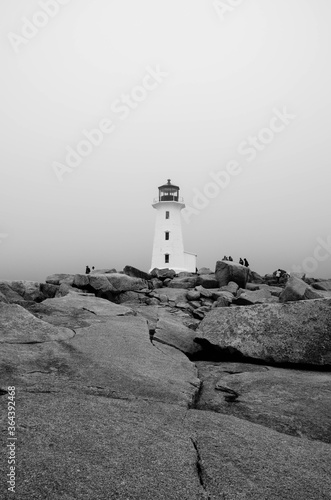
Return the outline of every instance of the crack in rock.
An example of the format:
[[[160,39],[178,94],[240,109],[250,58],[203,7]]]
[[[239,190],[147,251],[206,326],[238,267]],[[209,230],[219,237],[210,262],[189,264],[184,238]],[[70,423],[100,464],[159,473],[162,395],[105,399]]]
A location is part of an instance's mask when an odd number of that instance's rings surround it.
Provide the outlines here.
[[[199,481],[202,488],[205,494],[204,496],[204,500],[210,500],[211,498],[207,491],[207,490],[206,486],[204,482],[204,478],[202,462],[200,452],[199,450],[197,441],[190,437],[190,439],[193,445],[196,455],[196,468]]]
[[[225,401],[230,402],[238,402],[237,399],[240,395],[240,394],[236,392],[236,391],[225,386],[220,385],[222,384],[217,383],[215,386],[215,389],[219,391],[221,391],[227,393],[226,397],[225,395],[224,397]]]
[[[97,316],[97,314],[93,311],[92,311],[87,308],[84,307],[81,309],[89,312]]]

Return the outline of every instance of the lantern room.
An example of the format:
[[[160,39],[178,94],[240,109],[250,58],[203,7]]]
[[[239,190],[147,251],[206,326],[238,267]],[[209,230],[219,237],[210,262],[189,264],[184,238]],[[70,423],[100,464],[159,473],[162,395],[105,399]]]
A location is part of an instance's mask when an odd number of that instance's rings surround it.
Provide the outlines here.
[[[158,188],[159,192],[159,201],[174,201],[178,202],[179,200],[179,187],[171,184],[171,180],[169,179],[168,178],[167,184],[163,185]]]

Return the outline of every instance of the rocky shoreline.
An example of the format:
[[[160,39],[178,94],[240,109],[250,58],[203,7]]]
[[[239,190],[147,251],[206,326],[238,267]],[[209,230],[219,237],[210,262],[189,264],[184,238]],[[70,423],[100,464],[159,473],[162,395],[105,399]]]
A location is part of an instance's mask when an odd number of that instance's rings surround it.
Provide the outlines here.
[[[88,275],[57,274],[47,277],[44,283],[17,281],[0,281],[1,405],[1,436],[5,448],[7,424],[6,414],[8,387],[16,386],[18,459],[15,498],[19,499],[213,499],[330,499],[331,483],[331,280],[306,279],[302,276],[291,276],[288,281],[279,283],[273,274],[262,277],[243,266],[229,262],[218,261],[214,272],[204,267],[194,274],[154,269],[150,275],[127,265],[120,274],[113,269],[98,270]],[[13,498],[6,484],[7,464],[1,461],[2,498]]]

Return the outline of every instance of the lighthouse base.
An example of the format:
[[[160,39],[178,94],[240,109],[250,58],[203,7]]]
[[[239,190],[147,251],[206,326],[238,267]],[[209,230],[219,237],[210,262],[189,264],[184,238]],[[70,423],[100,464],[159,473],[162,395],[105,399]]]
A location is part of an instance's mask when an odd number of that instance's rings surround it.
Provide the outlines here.
[[[156,268],[161,269],[168,268],[174,270],[177,274],[181,272],[186,272],[195,273],[197,266],[197,255],[189,252],[184,252],[183,259],[183,266],[177,266],[179,265],[171,266],[171,262],[167,263],[161,262],[160,258],[158,262],[157,259],[153,260],[151,270],[150,268],[149,272]]]

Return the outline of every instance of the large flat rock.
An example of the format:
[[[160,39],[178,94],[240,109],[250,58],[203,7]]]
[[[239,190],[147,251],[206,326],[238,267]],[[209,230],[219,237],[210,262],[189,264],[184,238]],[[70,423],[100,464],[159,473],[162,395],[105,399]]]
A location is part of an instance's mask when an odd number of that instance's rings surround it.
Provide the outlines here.
[[[19,392],[17,402],[19,406],[18,439],[16,443],[19,459],[16,493],[6,492],[6,479],[7,469],[5,460],[0,461],[1,481],[1,499],[32,500],[117,500],[202,500],[202,489],[196,469],[196,453],[184,424],[186,408],[147,401],[129,401],[84,395],[60,393],[25,393]],[[1,416],[1,430],[6,430],[7,424],[4,416],[7,404],[6,398],[0,398]]]
[[[207,342],[219,348],[231,348],[236,350],[246,357],[263,360],[269,363],[298,363],[312,365],[331,365],[331,298],[314,300],[294,302],[283,304],[266,304],[247,306],[223,308],[216,308],[209,312],[201,323],[198,331],[196,340],[200,343]]]
[[[200,476],[209,500],[303,500],[330,500],[331,482],[330,470],[331,466],[331,446],[321,442],[286,435],[259,425],[231,416],[204,411],[192,410],[187,414],[187,425],[196,430],[194,440],[200,459]]]
[[[198,369],[199,377],[202,381],[202,387],[197,408],[204,410],[209,410],[238,417],[273,429],[283,433],[331,443],[331,372],[302,371],[240,363],[230,363],[226,362],[216,363],[200,361],[196,363]],[[231,390],[239,395],[235,400],[231,401]]]
[[[36,318],[19,306],[0,304],[1,307],[18,308],[18,313],[22,309],[23,319],[16,337],[10,331],[10,326],[3,334],[3,345],[0,353],[2,385],[17,385],[47,391],[65,387],[69,391],[81,391],[107,397],[114,397],[134,399],[141,398],[162,401],[185,406],[191,403],[200,385],[195,366],[179,351],[166,345],[153,345],[150,340],[148,324],[144,318],[136,316],[104,316],[102,310],[97,314],[91,314],[91,324],[74,331],[51,325]],[[44,327],[41,335],[34,326],[39,324]],[[34,343],[25,344],[32,338]],[[25,319],[31,320],[32,333],[29,322]]]
[[[51,307],[59,311],[69,311],[74,308],[84,311],[88,311],[100,316],[114,316],[134,314],[131,308],[116,304],[105,299],[94,297],[85,297],[78,294],[69,294],[63,297],[48,299],[43,302],[44,305]]]
[[[106,322],[78,330],[76,336],[68,344],[78,357],[77,367],[86,360],[82,377],[93,387],[105,387],[105,393],[110,393],[119,397],[138,397],[185,405],[190,404],[199,386],[196,369],[186,356],[177,350],[166,345],[153,345],[150,340],[148,326],[146,320],[140,317],[125,316],[109,318]]]
[[[8,304],[0,302],[0,343],[20,344],[24,344],[65,340],[69,339],[75,335],[73,331],[67,328],[61,327],[57,328],[37,318],[19,305],[13,304]]]

